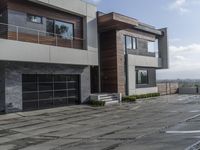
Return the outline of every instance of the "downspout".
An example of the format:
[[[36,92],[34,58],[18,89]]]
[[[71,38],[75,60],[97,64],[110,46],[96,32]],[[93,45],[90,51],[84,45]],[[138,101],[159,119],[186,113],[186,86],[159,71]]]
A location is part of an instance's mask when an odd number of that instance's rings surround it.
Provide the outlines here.
[[[99,63],[98,67],[99,65],[98,70],[98,92],[101,93],[102,92],[101,87],[101,59],[100,61],[101,57],[100,54],[101,56],[100,47],[100,34],[98,26],[98,18],[99,14],[97,11],[96,15],[97,21],[97,28],[98,42],[98,63]]]
[[[126,40],[125,41],[124,45],[125,43],[124,47],[126,48],[124,48],[125,50],[124,54],[125,52],[124,56],[125,62],[124,66],[125,65],[124,69],[125,67],[125,72],[124,70],[125,74],[125,94],[128,95],[129,95],[129,83],[128,85],[129,81],[128,76],[129,78],[128,74],[128,70],[129,72],[128,67],[128,51],[126,47]]]

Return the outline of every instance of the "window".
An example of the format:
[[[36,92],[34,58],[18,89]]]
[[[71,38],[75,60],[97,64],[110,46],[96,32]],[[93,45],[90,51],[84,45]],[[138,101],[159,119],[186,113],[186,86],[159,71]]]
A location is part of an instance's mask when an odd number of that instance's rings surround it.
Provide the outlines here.
[[[132,49],[136,49],[136,38],[132,37]]]
[[[136,38],[134,37],[129,36],[125,36],[125,49],[136,49]]]
[[[73,29],[73,27],[74,29],[73,24],[69,23],[67,23],[59,21],[55,21],[55,33],[59,35],[63,38],[66,39],[73,39],[73,35],[74,33]]]
[[[157,40],[153,42],[152,41],[148,41],[148,52],[152,52],[153,53],[158,52],[158,40]]]
[[[50,19],[47,19],[46,29],[49,35],[54,35],[54,33],[58,35],[60,37],[64,39],[73,39],[74,35],[74,25],[72,23],[68,23],[54,20]]]
[[[42,24],[42,17],[41,16],[37,16],[29,14],[27,16],[27,20],[34,23]]]
[[[148,84],[148,71],[146,70],[136,70],[136,84]]]
[[[132,38],[129,36],[125,36],[126,49],[132,49]]]
[[[46,24],[46,31],[47,31],[49,35],[53,35],[54,33],[54,20],[50,19],[47,19]]]

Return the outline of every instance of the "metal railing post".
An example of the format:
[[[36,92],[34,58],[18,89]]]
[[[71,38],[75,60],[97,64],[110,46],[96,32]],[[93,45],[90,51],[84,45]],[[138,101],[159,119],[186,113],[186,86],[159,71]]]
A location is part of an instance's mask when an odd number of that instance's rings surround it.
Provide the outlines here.
[[[38,30],[38,45],[40,42],[40,32]]]
[[[71,42],[71,48],[73,48],[72,38],[71,40],[70,38]]]
[[[55,37],[56,39],[56,45],[55,46],[59,45],[58,44],[58,42],[57,33]]]
[[[18,32],[19,34],[19,28],[20,27],[16,26],[16,38],[17,42],[19,38]]]

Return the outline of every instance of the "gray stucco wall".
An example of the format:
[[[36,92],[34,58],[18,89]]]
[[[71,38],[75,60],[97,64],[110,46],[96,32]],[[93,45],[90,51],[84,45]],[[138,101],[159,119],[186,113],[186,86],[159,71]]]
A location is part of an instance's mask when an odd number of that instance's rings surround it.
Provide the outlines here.
[[[5,65],[5,98],[6,112],[12,112],[21,111],[22,109],[22,74],[73,74],[80,75],[81,79],[80,83],[81,95],[81,102],[88,100],[90,93],[90,67],[84,66],[77,66],[65,65],[49,64],[29,63],[11,62],[7,62]]]
[[[168,42],[168,32],[167,28],[164,28],[159,30],[163,32],[163,36],[159,37],[158,43],[159,45],[159,55],[162,59],[162,68],[160,69],[168,69],[169,67],[169,57]]]

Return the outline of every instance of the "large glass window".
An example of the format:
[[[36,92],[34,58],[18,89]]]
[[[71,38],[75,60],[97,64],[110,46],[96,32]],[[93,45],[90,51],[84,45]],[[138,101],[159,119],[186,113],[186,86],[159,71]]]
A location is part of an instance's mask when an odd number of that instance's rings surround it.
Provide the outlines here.
[[[153,53],[158,52],[158,40],[154,40],[156,41],[148,41],[148,52],[152,52]]]
[[[34,15],[28,14],[27,15],[27,20],[31,22],[36,23],[42,24],[43,22],[42,18],[43,17]]]
[[[53,35],[54,33],[54,20],[50,19],[47,19],[46,24],[46,31],[47,31],[49,35]]]
[[[126,49],[132,49],[132,38],[129,36],[125,36],[125,39]]]
[[[55,33],[61,36],[62,38],[67,39],[72,39],[73,37],[73,24],[69,23],[67,23],[59,21],[55,21]]]
[[[137,44],[136,43],[136,38],[134,37],[129,36],[125,36],[125,49],[136,49]]]
[[[68,23],[54,20],[50,19],[47,19],[46,29],[49,35],[51,35],[51,33],[56,34],[60,37],[64,39],[73,39],[74,35],[74,25],[72,23]]]
[[[148,71],[146,70],[136,70],[136,84],[148,84],[149,80],[148,82]]]

